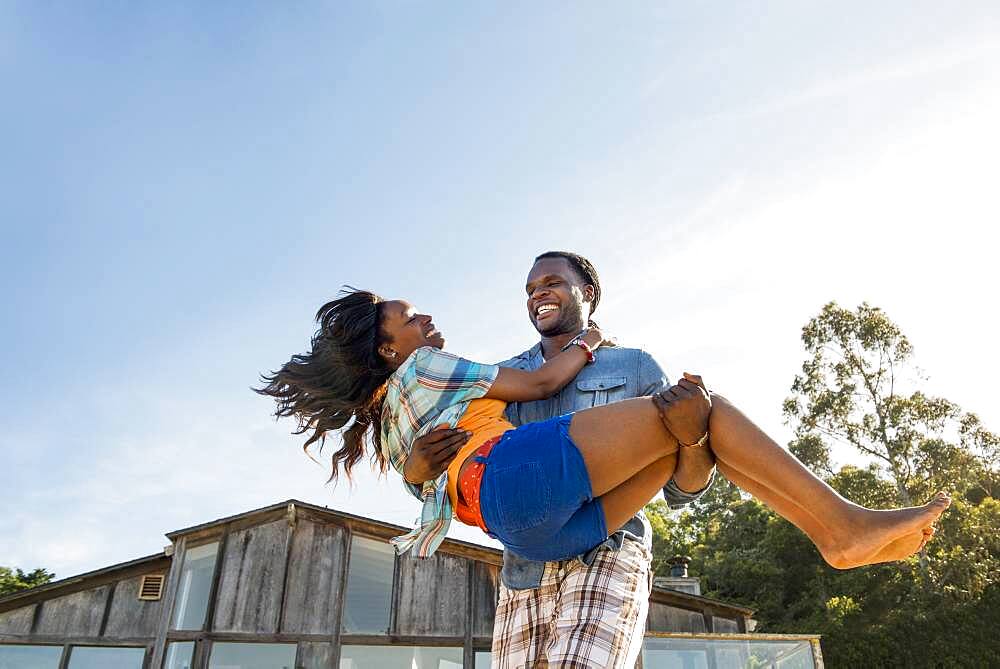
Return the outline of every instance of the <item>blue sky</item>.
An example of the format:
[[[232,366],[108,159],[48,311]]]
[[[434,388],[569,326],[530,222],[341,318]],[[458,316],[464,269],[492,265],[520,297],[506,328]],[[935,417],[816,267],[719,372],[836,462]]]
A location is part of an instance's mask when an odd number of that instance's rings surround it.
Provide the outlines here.
[[[803,356],[798,330],[828,300],[881,305],[911,336],[930,391],[953,398],[1000,430],[992,380],[1000,370],[995,354],[996,157],[1000,149],[1000,10],[995,3],[630,3],[624,8],[600,3],[431,5],[412,3],[101,3],[66,5],[8,1],[0,6],[0,73],[6,102],[0,109],[0,277],[4,317],[0,340],[4,509],[0,522],[0,565],[46,566],[63,576],[158,551],[163,532],[292,497],[408,525],[418,511],[395,482],[362,475],[354,489],[324,487],[326,473],[303,456],[287,425],[272,422],[267,401],[248,392],[257,375],[306,347],[315,308],[346,282],[410,300],[433,315],[455,352],[489,361],[510,356],[534,343],[522,301],[523,278],[535,253],[554,248],[575,249],[596,262],[605,288],[601,323],[622,341],[649,349],[674,378],[684,369],[699,371],[784,442],[780,407]]]

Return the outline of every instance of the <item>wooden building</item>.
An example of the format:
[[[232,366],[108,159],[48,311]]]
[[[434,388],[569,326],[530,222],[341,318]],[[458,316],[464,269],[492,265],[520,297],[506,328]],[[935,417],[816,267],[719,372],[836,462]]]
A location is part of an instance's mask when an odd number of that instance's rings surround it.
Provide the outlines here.
[[[405,528],[291,500],[167,534],[171,542],[165,552],[27,590],[0,599],[0,669],[355,669],[368,668],[445,669],[489,666],[489,651],[501,557],[499,550],[448,539],[431,559],[397,558],[387,541]],[[725,667],[763,651],[772,667],[813,667],[821,663],[816,637],[764,637],[747,633],[752,610],[669,588],[655,587],[650,600],[646,666]],[[715,652],[732,643],[736,655]]]

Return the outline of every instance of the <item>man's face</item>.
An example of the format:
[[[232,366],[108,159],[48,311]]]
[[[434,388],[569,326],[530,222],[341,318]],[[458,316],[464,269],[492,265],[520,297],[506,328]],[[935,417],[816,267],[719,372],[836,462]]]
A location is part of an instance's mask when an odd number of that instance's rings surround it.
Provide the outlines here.
[[[565,334],[575,334],[585,327],[590,314],[590,306],[594,293],[592,286],[586,284],[565,258],[543,258],[534,264],[526,280],[527,306],[529,318],[539,334],[550,337]]]

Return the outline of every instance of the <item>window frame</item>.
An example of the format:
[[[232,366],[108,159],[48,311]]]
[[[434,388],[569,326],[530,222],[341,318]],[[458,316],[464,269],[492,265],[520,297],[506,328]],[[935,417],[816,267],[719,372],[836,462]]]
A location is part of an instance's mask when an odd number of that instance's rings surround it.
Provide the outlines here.
[[[172,633],[204,633],[210,629],[214,616],[214,611],[217,595],[218,584],[224,553],[225,542],[228,532],[200,538],[191,544],[185,544],[181,557],[181,563],[177,571],[177,582],[172,586],[174,590],[167,625],[167,641],[174,640],[192,640],[187,638],[181,639],[171,639]],[[176,627],[180,592],[186,567],[188,563],[188,556],[191,550],[200,548],[216,543],[216,549],[204,615],[200,627],[193,629],[184,629]]]
[[[60,668],[71,669],[72,665],[72,653],[75,648],[123,649],[143,649],[142,661],[138,664],[140,669],[145,669],[149,665],[153,650],[151,646],[132,643],[66,643],[64,647],[63,655],[60,664]]]
[[[195,659],[192,663],[192,669],[196,667],[204,667],[204,669],[210,669],[213,653],[217,645],[235,645],[246,646],[255,645],[278,646],[289,646],[293,649],[292,656],[292,665],[293,669],[297,668],[299,661],[300,640],[284,641],[239,639],[241,640],[227,639],[211,639],[204,647],[203,654],[200,658],[195,654]]]
[[[61,669],[66,666],[68,659],[67,655],[69,648],[69,644],[61,643],[48,643],[25,640],[23,641],[7,642],[9,641],[0,642],[0,647],[8,646],[13,647],[17,646],[24,647],[41,647],[56,648],[60,649],[59,656],[57,662],[57,668]]]
[[[362,532],[358,532],[351,529],[348,534],[344,564],[343,585],[339,605],[338,637],[346,637],[350,638],[367,637],[377,638],[394,635],[396,631],[396,622],[399,593],[399,564],[400,558],[386,538]],[[352,549],[356,538],[388,546],[393,555],[392,568],[392,576],[389,597],[389,606],[387,627],[384,631],[378,632],[365,631],[361,632],[346,631],[345,627],[348,601],[347,595],[350,583]]]

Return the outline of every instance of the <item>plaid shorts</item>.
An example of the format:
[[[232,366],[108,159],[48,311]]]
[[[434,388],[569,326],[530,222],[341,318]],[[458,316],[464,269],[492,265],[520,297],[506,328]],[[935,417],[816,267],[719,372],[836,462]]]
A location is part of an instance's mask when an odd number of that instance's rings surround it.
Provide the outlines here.
[[[547,563],[540,588],[514,591],[501,584],[492,640],[492,669],[520,669],[528,667],[558,667],[568,669],[633,669],[642,646],[651,585],[651,552],[639,541],[626,539],[621,550],[601,548],[590,566],[576,559]]]

